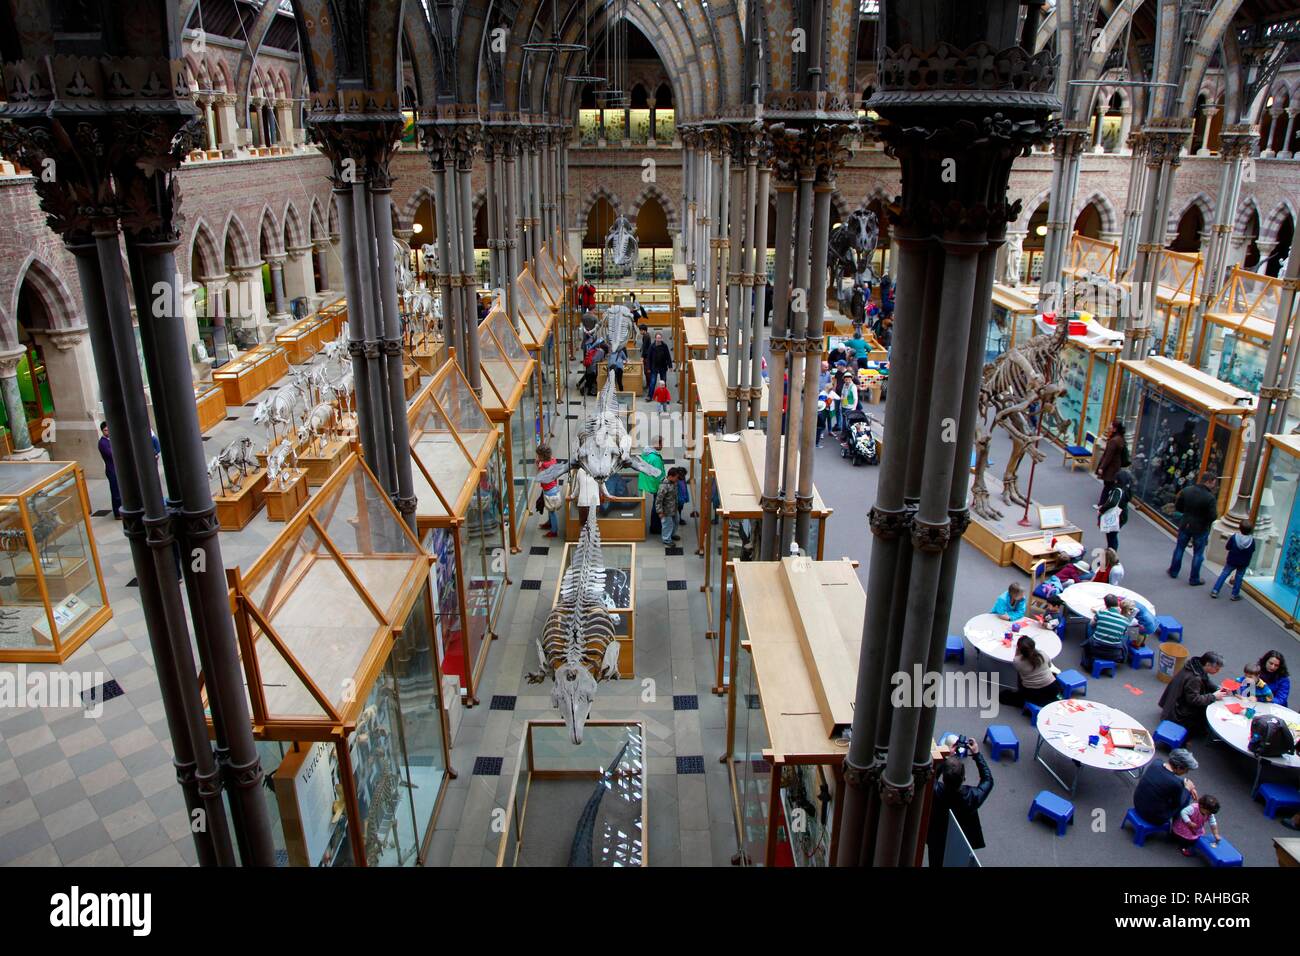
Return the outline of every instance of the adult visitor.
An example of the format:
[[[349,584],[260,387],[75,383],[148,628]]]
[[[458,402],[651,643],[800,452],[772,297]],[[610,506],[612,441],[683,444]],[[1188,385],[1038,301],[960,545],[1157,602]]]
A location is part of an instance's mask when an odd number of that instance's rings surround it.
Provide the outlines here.
[[[1290,683],[1289,674],[1284,657],[1280,651],[1274,650],[1269,650],[1259,659],[1260,673],[1260,678],[1271,692],[1271,698],[1273,702],[1282,706],[1288,706]]]
[[[1105,434],[1106,444],[1094,475],[1104,483],[1098,505],[1104,500],[1110,487],[1114,484],[1119,471],[1129,465],[1129,455],[1125,438],[1125,426],[1118,420],[1113,420]]]
[[[644,367],[646,374],[646,402],[652,401],[656,384],[660,379],[666,382],[667,372],[674,367],[671,350],[663,339],[662,333],[655,333],[649,352],[644,358]]]
[[[996,600],[991,613],[1004,620],[1013,622],[1019,620],[1025,616],[1027,608],[1027,602],[1024,586],[1018,582],[1012,581],[1008,587]]]
[[[1211,591],[1211,598],[1217,598],[1225,582],[1232,576],[1231,601],[1241,601],[1241,589],[1245,575],[1254,557],[1256,545],[1253,535],[1254,527],[1250,522],[1243,522],[1238,531],[1228,538],[1225,564]]]
[[[122,503],[115,467],[113,452],[109,434],[109,428],[106,421],[101,421],[100,426],[101,437],[98,441],[98,450],[104,462],[105,468],[105,475],[109,486],[113,519],[121,520],[120,512]]]
[[[1107,547],[1117,551],[1119,547],[1119,533],[1128,521],[1133,478],[1131,472],[1126,468],[1120,468],[1116,474],[1113,482],[1104,486],[1100,502],[1094,506],[1098,513],[1097,517],[1098,527],[1105,535]]]
[[[616,349],[610,354],[608,364],[609,372],[613,374],[615,378],[616,386],[617,391],[622,392],[624,389],[623,378],[624,369],[627,359],[627,350],[625,346]]]
[[[945,757],[934,785],[934,797],[927,840],[930,867],[938,867],[943,865],[950,821],[949,811],[960,827],[971,849],[978,850],[986,846],[978,811],[990,795],[994,782],[989,766],[979,750],[978,741],[967,737],[970,755],[977,768],[979,782],[973,786],[965,783],[966,767],[964,761],[954,753]]]
[[[1181,569],[1183,555],[1190,543],[1193,550],[1189,581],[1189,586],[1200,586],[1205,583],[1200,576],[1211,529],[1218,516],[1215,488],[1217,483],[1213,477],[1207,476],[1199,483],[1182,489],[1175,498],[1174,508],[1182,516],[1168,574],[1169,578],[1178,579]]]
[[[1160,826],[1172,823],[1174,817],[1197,797],[1196,787],[1187,774],[1200,766],[1191,752],[1183,747],[1172,750],[1166,760],[1149,764],[1134,790],[1133,807],[1141,818],[1149,824]]]
[[[861,336],[860,332],[856,331],[854,336],[844,341],[844,345],[852,351],[856,359],[860,362],[864,362],[868,359],[869,353],[869,345]]]
[[[1058,698],[1057,683],[1051,660],[1038,648],[1033,638],[1023,634],[1018,639],[1012,662],[1017,675],[1017,689],[1013,691],[1003,691],[1000,695],[1000,701],[1008,706],[1021,707],[1027,702],[1042,706],[1052,702]]]
[[[1164,691],[1159,700],[1161,708],[1161,719],[1175,722],[1187,729],[1189,735],[1204,733],[1208,728],[1206,712],[1210,704],[1227,696],[1228,692],[1219,687],[1212,679],[1223,667],[1224,661],[1218,653],[1211,651],[1198,656],[1189,658]]]

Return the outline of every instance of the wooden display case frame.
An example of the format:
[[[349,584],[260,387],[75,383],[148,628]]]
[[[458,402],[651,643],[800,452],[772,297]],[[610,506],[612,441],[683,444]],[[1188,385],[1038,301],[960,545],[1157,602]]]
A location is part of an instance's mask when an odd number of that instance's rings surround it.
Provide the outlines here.
[[[713,640],[714,676],[713,693],[720,695],[727,694],[730,677],[728,663],[735,653],[734,632],[727,634],[730,611],[727,596],[732,588],[733,569],[739,558],[731,552],[730,523],[749,519],[757,532],[763,513],[761,505],[766,436],[754,430],[740,432],[741,442],[727,442],[714,435],[707,437],[702,462],[702,485],[696,524],[697,556],[704,557],[704,578],[699,590],[705,594],[707,620],[712,626],[705,633],[706,639]],[[828,519],[833,513],[814,486],[810,520],[816,524],[816,561],[824,560]],[[714,554],[713,537],[716,533],[721,538],[721,555]],[[715,484],[719,492],[720,506],[714,509],[712,492]],[[718,573],[717,594],[712,590],[715,565]],[[712,521],[715,512],[719,520],[716,527]]]
[[[519,553],[529,509],[519,507],[515,495],[515,474],[517,469],[522,471],[524,465],[515,461],[515,430],[523,424],[515,418],[526,390],[532,386],[536,361],[530,358],[526,361],[523,368],[515,368],[492,328],[493,313],[477,326],[481,342],[485,336],[493,342],[514,377],[513,382],[495,381],[485,366],[482,373],[482,404],[490,420],[501,428],[506,446],[506,487],[508,491],[509,515],[509,543],[512,553]],[[536,420],[528,425],[534,430],[530,436],[530,443],[535,439]],[[492,312],[504,317],[504,312],[495,308]],[[542,399],[539,394],[537,398],[539,405]]]
[[[282,346],[272,343],[264,343],[244,353],[237,359],[213,371],[213,380],[223,388],[227,407],[246,405],[262,392],[288,374],[289,366],[287,353]]]
[[[215,384],[201,385],[196,384],[194,388],[197,413],[200,433],[205,433],[225,420],[227,408],[224,390],[221,386]]]
[[[1212,326],[1220,327],[1255,346],[1267,351],[1271,344],[1275,330],[1274,321],[1280,306],[1282,291],[1282,280],[1233,266],[1228,280],[1205,312],[1197,334],[1194,350],[1189,363],[1207,374],[1217,377],[1219,372],[1208,369],[1207,339]]]
[[[528,800],[533,791],[534,781],[559,780],[590,780],[593,784],[601,777],[598,770],[537,770],[533,737],[535,729],[541,727],[561,729],[565,727],[563,720],[545,719],[529,719],[526,723],[518,745],[505,813],[501,826],[501,835],[495,866],[511,868],[517,866],[524,839]],[[642,785],[639,789],[641,807],[640,814],[641,868],[650,866],[650,824],[647,771],[643,760],[641,772]],[[641,740],[646,741],[645,724],[637,720],[626,721],[587,719],[584,727],[634,727]],[[544,826],[551,821],[542,820]]]
[[[1157,313],[1154,326],[1159,332],[1159,353],[1163,357],[1184,361],[1190,358],[1191,325],[1196,308],[1200,301],[1198,295],[1203,267],[1203,257],[1198,253],[1184,253],[1161,248],[1156,268],[1155,296]],[[1136,288],[1138,259],[1120,281],[1135,297],[1140,293]]]
[[[1078,279],[1090,273],[1100,274],[1110,281],[1115,281],[1118,264],[1119,244],[1089,237],[1074,232],[1071,236],[1067,262],[1062,269],[1064,279]]]
[[[690,361],[688,384],[684,405],[687,455],[690,461],[688,480],[697,503],[703,496],[703,477],[697,463],[702,455],[705,438],[725,426],[727,411],[726,385],[727,377],[727,357],[722,355],[712,359],[698,359]],[[765,430],[767,421],[769,394],[768,382],[762,382],[759,415],[754,419],[759,430]]]
[[[369,696],[418,601],[425,600],[434,680],[441,689],[441,671],[431,626],[435,618],[429,593],[430,560],[359,454],[353,452],[309,505],[298,512],[257,560],[242,574],[239,568],[228,568],[226,574],[242,668],[246,678],[253,735],[258,740],[286,742],[298,746],[323,742],[335,747],[355,867],[367,867],[364,836],[349,745]],[[259,607],[247,585],[279,560],[280,568],[270,573],[286,575],[285,542],[292,542],[309,524],[321,546],[313,559],[335,563],[375,620],[375,632],[355,670],[351,693],[344,693],[338,705],[315,681],[271,623],[277,614],[273,606]],[[316,513],[343,482],[359,471],[375,491],[374,500],[385,507],[414,550],[408,554],[385,554],[379,559],[407,565],[402,583],[396,588],[392,604],[386,610],[377,605],[326,530],[330,519],[319,520]],[[271,711],[255,645],[262,640],[270,641],[289,669],[318,705],[322,715],[282,715]],[[426,860],[449,781],[458,775],[451,765],[452,748],[444,708],[440,707],[444,778],[424,833],[419,836],[417,862]],[[300,567],[290,577],[287,593],[292,593],[306,574]],[[206,729],[215,738],[215,729],[209,714]],[[291,544],[286,550],[291,558],[295,553]]]
[[[16,492],[0,495],[0,503],[17,504],[24,540],[18,551],[25,555],[33,570],[29,585],[32,598],[42,604],[45,617],[31,627],[37,644],[26,648],[0,648],[0,663],[64,663],[113,616],[103,577],[102,567],[90,520],[90,503],[83,469],[75,462],[36,462],[30,463],[4,462],[0,466],[4,470],[25,469],[32,475],[30,482]],[[89,552],[78,556],[67,574],[62,575],[65,585],[74,590],[57,599],[48,574],[33,557],[31,549],[35,541],[28,500],[35,494],[57,482],[63,481],[69,474],[74,475],[76,492],[53,506],[59,510],[66,526],[81,523]],[[55,606],[81,590],[67,580],[74,575],[88,576],[92,566],[99,586],[100,606],[76,616],[66,634],[56,621]]]
[[[425,385],[408,409],[408,425],[411,444],[412,467],[418,471],[433,493],[441,510],[423,509],[417,499],[415,518],[417,534],[422,542],[429,531],[442,530],[450,533],[454,548],[458,611],[467,643],[470,614],[467,580],[467,557],[462,548],[461,527],[466,524],[477,489],[484,474],[496,465],[494,459],[502,434],[495,426],[484,432],[484,439],[476,457],[471,455],[454,423],[442,407],[437,395],[448,376],[458,376],[465,391],[474,395],[452,356]],[[435,408],[447,423],[456,445],[465,456],[470,467],[461,488],[441,487],[426,467],[418,448],[420,438],[419,425],[427,407]],[[479,702],[478,691],[504,601],[497,601],[495,613],[487,621],[487,630],[477,659],[466,663],[465,695],[470,706]],[[507,562],[502,588],[511,584]],[[485,421],[491,424],[490,417],[480,403],[479,410]],[[509,540],[502,527],[502,539]]]

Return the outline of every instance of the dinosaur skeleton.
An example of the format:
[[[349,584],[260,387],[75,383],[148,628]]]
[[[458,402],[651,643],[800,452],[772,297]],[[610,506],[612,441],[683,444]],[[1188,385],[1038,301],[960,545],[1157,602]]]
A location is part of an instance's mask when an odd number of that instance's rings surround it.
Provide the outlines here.
[[[851,275],[855,277],[865,276],[874,278],[870,265],[870,259],[876,248],[879,240],[879,225],[876,213],[861,207],[849,215],[847,221],[834,228],[829,236],[828,263],[833,278]]]
[[[604,563],[595,508],[589,512],[569,569],[563,580],[559,599],[548,615],[537,643],[541,668],[527,675],[529,683],[540,683],[549,675],[554,681],[551,695],[552,705],[559,709],[575,745],[581,744],[585,722],[589,715],[601,679],[617,679],[619,650],[613,617],[603,604]]]
[[[999,520],[1003,513],[991,505],[984,477],[993,429],[1000,427],[1011,437],[1012,447],[1003,476],[1002,502],[1027,507],[1030,501],[1018,488],[1018,469],[1026,453],[1036,462],[1042,462],[1046,456],[1037,446],[1041,437],[1030,418],[1050,415],[1060,420],[1054,401],[1065,392],[1065,387],[1050,380],[1055,370],[1055,363],[1069,336],[1069,321],[1062,315],[1053,332],[1038,335],[1000,355],[983,369],[978,402],[979,423],[975,445],[977,452],[971,507],[976,514],[991,521]]]

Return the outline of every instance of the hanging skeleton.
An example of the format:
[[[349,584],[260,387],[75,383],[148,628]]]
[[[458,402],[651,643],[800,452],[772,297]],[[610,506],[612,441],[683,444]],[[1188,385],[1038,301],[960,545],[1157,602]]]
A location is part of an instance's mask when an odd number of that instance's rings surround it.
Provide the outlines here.
[[[973,479],[971,509],[978,515],[992,521],[1000,519],[1003,513],[991,505],[984,478],[993,429],[1000,427],[1011,437],[1012,447],[1003,476],[1002,502],[1026,507],[1030,502],[1018,487],[1018,468],[1026,453],[1036,462],[1042,462],[1046,455],[1037,447],[1041,434],[1031,419],[1050,415],[1059,421],[1055,400],[1066,391],[1063,385],[1050,381],[1056,367],[1056,361],[1069,336],[1069,321],[1062,315],[1053,333],[1037,335],[1005,352],[984,367],[979,394],[975,474]]]
[[[629,271],[638,258],[639,245],[634,228],[627,217],[620,215],[615,220],[605,239],[605,249],[607,260],[620,270]]]
[[[589,512],[569,569],[562,582],[559,600],[548,615],[537,643],[540,669],[527,675],[529,683],[540,683],[549,675],[554,683],[551,696],[552,705],[560,711],[574,745],[582,744],[583,731],[601,679],[617,679],[619,650],[613,617],[603,604],[605,570],[595,508]]]

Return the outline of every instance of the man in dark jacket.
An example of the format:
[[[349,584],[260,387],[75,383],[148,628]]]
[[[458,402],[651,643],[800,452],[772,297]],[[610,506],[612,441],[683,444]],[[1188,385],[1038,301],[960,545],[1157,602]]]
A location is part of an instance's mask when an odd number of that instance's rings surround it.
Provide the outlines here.
[[[1192,587],[1205,584],[1200,575],[1211,528],[1218,516],[1214,478],[1207,476],[1200,484],[1184,488],[1175,499],[1175,508],[1182,516],[1168,574],[1172,578],[1177,579],[1180,573],[1183,555],[1190,542],[1193,550],[1189,582]]]
[[[971,848],[976,851],[985,847],[978,811],[993,789],[993,779],[989,768],[974,739],[969,739],[969,747],[979,775],[979,781],[974,787],[965,783],[965,764],[957,755],[949,755],[943,762],[941,772],[934,785],[934,801],[931,811],[928,837],[929,865],[936,868],[943,865],[949,825],[949,810],[957,821]]]
[[[666,376],[668,371],[673,368],[673,362],[671,349],[663,340],[662,333],[656,333],[648,354],[643,357],[643,367],[645,372],[647,392],[646,401],[652,400],[657,380],[663,380],[666,384]]]
[[[1169,823],[1196,795],[1196,788],[1186,776],[1189,771],[1197,769],[1198,764],[1193,755],[1187,749],[1177,748],[1170,752],[1167,761],[1150,763],[1135,788],[1133,800],[1134,808],[1144,821],[1157,826]]]
[[[1124,458],[1126,453],[1125,428],[1121,421],[1115,420],[1111,424],[1106,434],[1106,443],[1095,476],[1103,482],[1103,487],[1099,502],[1104,501],[1114,484],[1117,474],[1124,465]]]
[[[1211,703],[1224,697],[1229,693],[1218,687],[1211,678],[1220,671],[1223,665],[1223,658],[1215,652],[1207,652],[1197,657],[1190,657],[1164,691],[1159,700],[1161,708],[1161,719],[1175,722],[1187,729],[1190,735],[1207,730],[1206,710]]]

